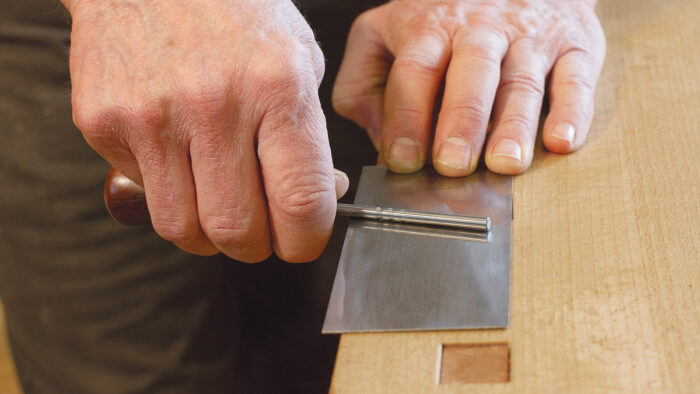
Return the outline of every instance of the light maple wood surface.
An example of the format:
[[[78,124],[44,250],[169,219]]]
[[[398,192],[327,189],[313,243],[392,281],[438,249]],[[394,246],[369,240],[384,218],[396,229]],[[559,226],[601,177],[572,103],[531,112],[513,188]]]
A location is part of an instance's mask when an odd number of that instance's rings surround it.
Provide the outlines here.
[[[514,216],[512,236],[510,328],[503,330],[444,332],[349,334],[341,337],[331,389],[335,393],[501,393],[700,392],[700,147],[700,0],[600,0],[597,9],[608,39],[608,54],[597,92],[596,115],[586,147],[574,155],[560,156],[546,152],[540,143],[531,169],[514,180]],[[472,344],[507,342],[511,349],[510,383],[437,385],[439,348],[441,344],[458,343]]]

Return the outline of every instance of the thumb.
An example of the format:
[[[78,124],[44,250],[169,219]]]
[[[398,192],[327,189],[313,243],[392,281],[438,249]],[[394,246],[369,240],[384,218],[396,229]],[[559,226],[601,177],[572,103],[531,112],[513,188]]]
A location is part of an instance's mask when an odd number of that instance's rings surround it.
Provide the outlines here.
[[[339,199],[343,197],[347,191],[349,187],[349,179],[347,175],[343,172],[334,168],[335,185],[336,199]]]

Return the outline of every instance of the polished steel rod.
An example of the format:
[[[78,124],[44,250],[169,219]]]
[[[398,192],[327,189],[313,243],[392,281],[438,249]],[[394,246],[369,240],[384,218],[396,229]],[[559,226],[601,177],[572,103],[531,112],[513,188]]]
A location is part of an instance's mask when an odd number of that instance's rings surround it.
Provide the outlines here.
[[[431,226],[467,230],[473,230],[487,232],[490,230],[490,217],[485,217],[467,216],[451,214],[442,214],[408,210],[356,205],[337,203],[337,215],[379,221]]]

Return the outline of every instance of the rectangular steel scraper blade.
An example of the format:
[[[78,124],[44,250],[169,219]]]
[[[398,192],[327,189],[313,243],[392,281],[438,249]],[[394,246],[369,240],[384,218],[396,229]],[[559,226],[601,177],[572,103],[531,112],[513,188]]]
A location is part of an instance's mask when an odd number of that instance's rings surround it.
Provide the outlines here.
[[[383,166],[368,166],[363,169],[354,204],[443,213],[491,217],[491,230],[487,235],[473,232],[435,229],[425,227],[351,219],[344,244],[323,327],[323,333],[498,328],[507,327],[509,315],[509,286],[512,207],[512,177],[499,175],[482,170],[466,178],[445,178],[428,169],[409,175],[392,174]]]

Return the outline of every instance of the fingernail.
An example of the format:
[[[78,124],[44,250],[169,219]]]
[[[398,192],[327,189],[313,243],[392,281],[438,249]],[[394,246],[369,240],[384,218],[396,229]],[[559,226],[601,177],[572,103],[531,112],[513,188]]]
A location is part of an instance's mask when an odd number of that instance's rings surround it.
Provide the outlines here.
[[[461,170],[467,169],[470,167],[471,157],[471,146],[464,138],[454,136],[447,139],[443,142],[438,153],[437,163],[450,168]]]
[[[575,128],[571,124],[562,122],[556,125],[553,129],[551,133],[551,137],[567,142],[569,146],[573,146],[575,137]]]
[[[339,199],[344,196],[347,191],[349,187],[349,179],[347,175],[343,172],[336,169],[334,169],[336,199]]]
[[[420,167],[421,149],[421,144],[411,138],[405,137],[400,137],[393,141],[390,147],[389,152],[388,161],[392,166],[394,170],[401,170],[409,172],[418,170]]]
[[[508,157],[522,161],[522,150],[520,145],[516,142],[512,140],[506,139],[499,142],[495,147],[491,155],[493,157]]]

